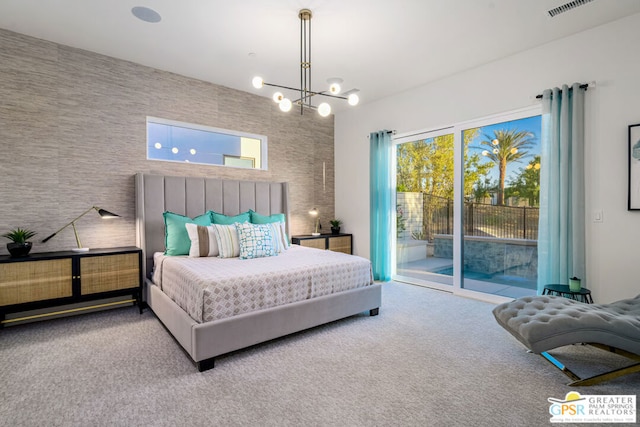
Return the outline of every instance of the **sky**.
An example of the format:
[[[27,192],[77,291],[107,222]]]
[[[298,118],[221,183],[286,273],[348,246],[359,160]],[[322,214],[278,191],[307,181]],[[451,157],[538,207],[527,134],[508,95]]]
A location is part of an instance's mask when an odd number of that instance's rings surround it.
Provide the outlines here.
[[[480,145],[480,142],[485,139],[483,135],[493,135],[495,130],[509,130],[516,129],[519,131],[530,131],[534,136],[533,140],[534,144],[532,148],[528,150],[530,154],[518,162],[509,163],[507,167],[507,176],[505,182],[507,185],[511,179],[518,175],[520,168],[525,168],[535,155],[540,155],[541,116],[537,115],[532,117],[484,126],[480,128],[477,136],[470,142],[470,147],[484,147],[473,151],[480,153],[488,147]],[[494,166],[489,173],[492,182],[497,182],[499,174],[497,166]],[[486,162],[490,162],[487,158]]]
[[[188,161],[195,163],[220,165],[224,164],[223,154],[241,156],[241,137],[222,133],[172,125],[162,123],[148,122],[148,158],[153,159],[183,162]]]

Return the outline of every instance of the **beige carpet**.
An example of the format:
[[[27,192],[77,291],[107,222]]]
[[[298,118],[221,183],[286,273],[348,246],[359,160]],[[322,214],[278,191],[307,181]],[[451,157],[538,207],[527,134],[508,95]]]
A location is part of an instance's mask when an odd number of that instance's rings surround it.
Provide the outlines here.
[[[493,305],[441,292],[392,282],[383,286],[383,303],[379,317],[357,316],[218,358],[215,369],[201,374],[149,310],[140,316],[136,308],[127,308],[0,329],[0,426],[366,426],[546,426],[550,421],[548,397],[563,398],[569,390],[566,377],[537,355],[530,354],[494,321],[491,311]],[[571,346],[553,353],[573,366],[578,375],[587,375],[627,361],[580,346]],[[578,391],[584,394],[635,394],[640,388],[640,374],[636,374]]]

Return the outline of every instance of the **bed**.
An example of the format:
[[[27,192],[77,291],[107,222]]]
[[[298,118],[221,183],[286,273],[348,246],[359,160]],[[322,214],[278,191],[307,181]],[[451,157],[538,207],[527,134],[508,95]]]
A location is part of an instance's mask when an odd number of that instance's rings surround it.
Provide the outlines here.
[[[377,315],[381,302],[381,285],[372,281],[369,261],[363,258],[292,245],[290,249],[272,257],[249,259],[222,259],[215,257],[162,256],[165,249],[165,223],[162,214],[167,211],[193,218],[211,210],[231,217],[250,210],[264,216],[280,214],[289,219],[288,183],[243,181],[196,177],[180,177],[138,173],[135,177],[137,245],[143,250],[144,292],[146,303],[191,358],[200,371],[213,368],[215,357],[283,336],[368,311],[370,315]],[[213,284],[205,284],[220,279],[221,270],[232,276],[233,286],[222,286],[232,294],[256,292],[253,299],[242,303],[231,302],[212,304]],[[269,286],[255,285],[255,290],[250,290],[241,282],[252,283],[245,276],[263,277],[265,269],[272,268],[276,270]],[[306,281],[306,288],[292,290],[283,284],[295,282]],[[362,261],[368,264],[368,277],[363,280]],[[291,279],[296,270],[307,277]],[[357,272],[348,263],[352,261],[358,261]],[[178,273],[182,269],[188,270],[186,279]],[[284,229],[289,236],[289,225],[285,222]],[[256,266],[258,272],[254,274],[249,266]],[[318,265],[307,264],[316,258]],[[161,267],[154,270],[154,260]],[[196,294],[194,300],[189,294]]]

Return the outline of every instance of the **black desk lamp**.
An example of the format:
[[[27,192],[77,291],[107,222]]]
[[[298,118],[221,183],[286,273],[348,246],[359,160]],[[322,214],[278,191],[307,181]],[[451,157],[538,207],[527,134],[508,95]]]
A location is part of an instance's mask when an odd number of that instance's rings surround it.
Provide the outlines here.
[[[96,206],[93,206],[87,210],[71,221],[49,236],[42,240],[42,243],[45,243],[67,227],[71,225],[73,228],[77,244],[77,248],[71,248],[72,251],[80,252],[84,252],[89,250],[90,248],[82,247],[78,233],[75,224],[75,222],[85,215],[95,209],[103,219],[112,218],[117,218],[120,216],[100,208]]]

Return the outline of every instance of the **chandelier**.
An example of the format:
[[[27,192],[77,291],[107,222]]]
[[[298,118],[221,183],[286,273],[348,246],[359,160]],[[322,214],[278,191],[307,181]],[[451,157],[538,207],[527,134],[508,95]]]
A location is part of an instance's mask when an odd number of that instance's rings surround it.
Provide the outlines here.
[[[293,105],[295,104],[300,106],[300,113],[303,114],[305,109],[317,110],[323,118],[331,114],[331,106],[325,102],[320,103],[317,107],[312,104],[312,97],[318,96],[343,99],[353,106],[358,105],[359,99],[355,89],[340,95],[342,79],[336,78],[326,80],[330,85],[327,91],[315,92],[311,89],[311,24],[312,12],[308,9],[301,9],[299,12],[300,26],[300,88],[296,88],[264,82],[263,77],[254,77],[252,81],[253,86],[257,89],[267,86],[298,92],[298,98],[293,100],[287,98],[282,92],[276,91],[271,98],[278,104],[281,111],[286,112],[290,111]]]

